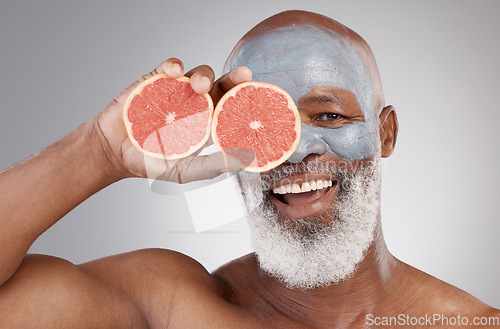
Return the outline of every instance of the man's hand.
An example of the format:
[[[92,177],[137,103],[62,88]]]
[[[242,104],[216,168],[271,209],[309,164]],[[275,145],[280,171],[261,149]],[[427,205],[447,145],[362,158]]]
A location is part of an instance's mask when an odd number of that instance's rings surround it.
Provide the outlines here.
[[[80,203],[101,189],[125,177],[147,177],[163,179],[181,183],[215,177],[225,170],[232,171],[240,168],[240,162],[233,158],[224,159],[221,153],[204,156],[193,155],[176,161],[167,161],[146,157],[130,143],[122,117],[124,102],[132,90],[141,82],[157,73],[165,73],[175,78],[180,77],[183,73],[183,63],[177,59],[169,59],[123,91],[97,116],[90,122],[80,126],[64,138],[45,149],[38,154],[0,173],[0,187],[2,191],[8,191],[0,200],[0,287],[4,284],[17,270],[32,243],[44,232]],[[214,73],[209,66],[200,66],[187,73],[196,92],[202,93],[210,92],[215,104],[228,89],[239,83],[251,80],[251,71],[246,68],[238,68],[214,82]]]
[[[99,143],[94,144],[99,146],[97,152],[102,153],[95,158],[102,159],[103,165],[112,168],[112,172],[118,179],[128,177],[140,177],[157,178],[174,182],[183,183],[198,180],[214,178],[224,172],[237,170],[242,166],[239,161],[230,157],[225,157],[220,153],[215,153],[208,156],[201,156],[196,153],[180,160],[165,160],[148,157],[143,154],[134,147],[128,137],[122,117],[124,104],[128,96],[136,86],[146,79],[156,74],[165,73],[171,77],[176,78],[182,76],[184,71],[183,64],[179,59],[172,58],[162,63],[158,67],[124,90],[93,120],[94,133],[93,138],[97,139]],[[241,82],[252,81],[252,72],[246,67],[239,67],[214,82],[215,76],[213,71],[209,66],[203,65],[197,67],[186,73],[186,76],[190,77],[193,89],[200,94],[209,92],[215,106],[225,92]],[[211,138],[206,146],[212,143]]]
[[[173,162],[145,158],[129,141],[122,117],[123,105],[128,95],[140,82],[157,73],[165,73],[175,78],[183,74],[182,62],[176,59],[170,59],[119,94],[93,121],[81,125],[62,139],[30,158],[0,173],[0,189],[5,192],[0,201],[0,328],[102,328],[106,327],[135,328],[148,328],[147,315],[140,310],[149,309],[152,287],[158,289],[158,282],[162,282],[164,290],[159,294],[171,301],[181,276],[191,283],[190,272],[196,278],[212,284],[211,277],[199,264],[167,251],[142,253],[80,266],[76,266],[59,258],[39,255],[25,256],[33,242],[66,214],[91,195],[122,178],[136,176],[158,175],[162,178],[177,182],[184,182],[218,176],[226,167],[221,154],[206,156],[192,156]],[[210,92],[215,104],[227,90],[237,84],[251,79],[251,72],[245,68],[239,68],[215,82],[213,70],[207,66],[200,66],[187,73],[196,92],[202,93]],[[144,279],[161,262],[169,271],[159,271],[161,279]],[[227,159],[227,170],[237,170],[240,165],[236,159]],[[162,312],[169,311],[161,301]],[[152,254],[159,254],[152,263]],[[131,272],[136,273],[137,277],[132,278]],[[155,266],[145,265],[148,261]]]

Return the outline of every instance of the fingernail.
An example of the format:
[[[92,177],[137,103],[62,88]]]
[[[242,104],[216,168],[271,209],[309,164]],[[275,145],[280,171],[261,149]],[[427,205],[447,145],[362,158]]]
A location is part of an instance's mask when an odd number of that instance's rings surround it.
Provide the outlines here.
[[[170,73],[170,75],[175,76],[180,76],[182,71],[182,70],[181,66],[177,63],[173,63],[171,66]]]
[[[246,79],[243,80],[246,81],[251,81],[252,79],[252,73],[250,69],[248,67],[244,66],[239,66],[231,71],[229,74],[229,78],[234,82],[242,82],[240,81],[235,81],[238,80],[242,80],[241,78],[242,74],[246,74],[249,75],[250,80]],[[239,71],[238,75],[236,75],[236,72]],[[240,79],[236,79],[239,75]]]
[[[233,70],[229,73],[228,78],[232,81],[236,80],[234,79],[235,73],[235,69]]]
[[[205,87],[205,89],[209,90],[210,88],[211,82],[209,78],[205,76],[200,79],[200,83]]]

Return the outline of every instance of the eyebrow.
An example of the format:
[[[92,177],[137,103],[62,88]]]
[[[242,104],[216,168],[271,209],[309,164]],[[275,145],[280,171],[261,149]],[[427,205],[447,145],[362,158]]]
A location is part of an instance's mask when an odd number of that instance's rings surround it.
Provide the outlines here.
[[[335,95],[333,94],[329,94],[327,95],[316,95],[308,97],[303,101],[306,103],[333,103],[339,105],[343,105],[342,101]]]

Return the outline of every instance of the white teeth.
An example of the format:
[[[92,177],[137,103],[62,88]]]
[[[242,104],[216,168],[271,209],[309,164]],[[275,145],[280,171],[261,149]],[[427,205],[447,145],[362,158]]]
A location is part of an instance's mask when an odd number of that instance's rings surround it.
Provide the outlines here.
[[[276,192],[280,194],[284,194],[286,193],[285,186],[283,185],[277,188],[278,191]]]
[[[301,187],[299,184],[292,184],[282,185],[278,187],[273,189],[273,193],[276,194],[299,193],[312,191],[329,187],[331,187],[333,184],[331,180],[317,180],[315,181],[303,182]]]
[[[317,185],[316,181],[312,181],[311,180],[310,185],[311,190],[315,190],[317,189]]]

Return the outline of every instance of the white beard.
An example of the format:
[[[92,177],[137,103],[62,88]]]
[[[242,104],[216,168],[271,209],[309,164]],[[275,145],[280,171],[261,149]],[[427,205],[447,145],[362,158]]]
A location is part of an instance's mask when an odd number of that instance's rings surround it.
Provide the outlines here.
[[[319,218],[294,219],[294,227],[286,224],[290,219],[279,220],[280,216],[269,197],[266,184],[255,184],[261,180],[255,174],[245,173],[239,174],[240,185],[245,199],[249,215],[249,225],[252,237],[252,243],[261,268],[269,275],[280,279],[291,288],[311,289],[337,283],[349,279],[355,272],[358,264],[362,261],[367,250],[373,241],[375,228],[378,222],[380,206],[380,158],[376,156],[376,160],[366,167],[351,173],[342,170],[328,169],[338,177],[338,201],[330,207]],[[273,180],[300,172],[319,172],[325,163],[319,167],[313,163],[303,163],[300,167],[287,167]],[[326,221],[322,220],[326,218],[327,226],[317,224]]]

